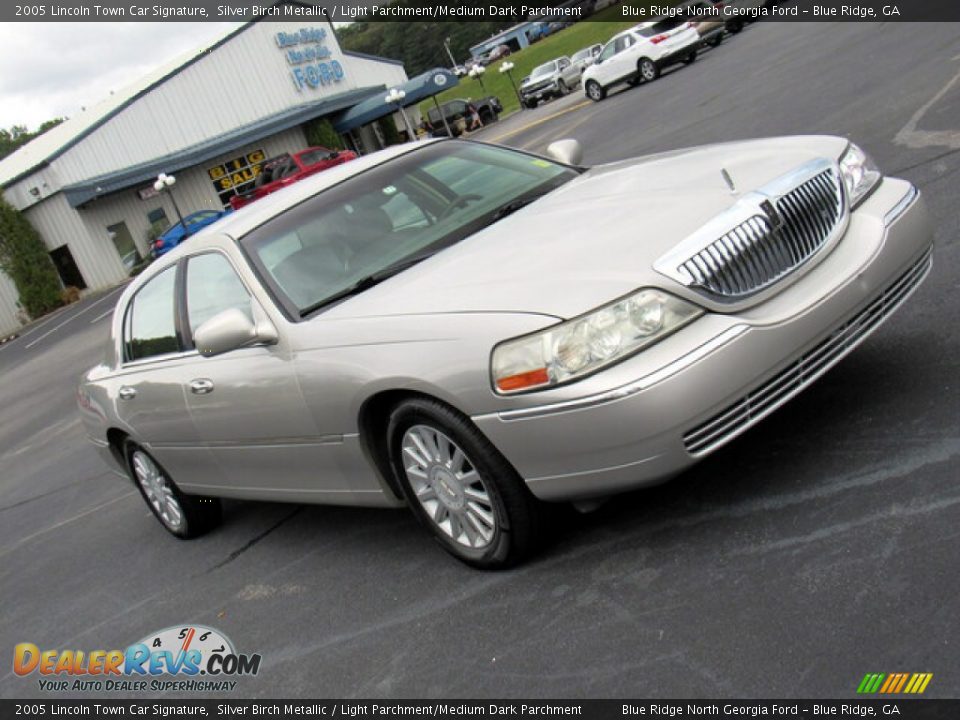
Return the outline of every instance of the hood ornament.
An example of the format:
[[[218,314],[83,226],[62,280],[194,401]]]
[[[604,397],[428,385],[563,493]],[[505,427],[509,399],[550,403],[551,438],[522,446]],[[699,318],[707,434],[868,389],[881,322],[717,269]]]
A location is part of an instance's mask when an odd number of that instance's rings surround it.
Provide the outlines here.
[[[732,193],[736,194],[736,187],[730,174],[725,168],[721,168],[721,175],[724,181],[729,188]]]

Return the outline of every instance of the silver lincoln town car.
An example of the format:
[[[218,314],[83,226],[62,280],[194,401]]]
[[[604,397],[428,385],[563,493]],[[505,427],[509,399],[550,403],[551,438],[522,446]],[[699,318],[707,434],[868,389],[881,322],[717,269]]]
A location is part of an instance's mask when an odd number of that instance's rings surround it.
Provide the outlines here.
[[[488,144],[450,140],[406,144],[347,163],[289,187],[223,220],[155,262],[125,290],[117,307],[105,358],[82,378],[78,398],[88,436],[120,473],[129,475],[164,528],[182,539],[199,535],[218,523],[221,497],[370,506],[408,506],[447,551],[471,565],[491,568],[515,563],[536,545],[543,501],[580,503],[667,480],[738,436],[808,386],[868,336],[915,290],[930,269],[932,234],[918,190],[906,181],[884,177],[858,146],[837,137],[792,137],[714,145],[586,168],[577,141],[556,141],[544,157]]]

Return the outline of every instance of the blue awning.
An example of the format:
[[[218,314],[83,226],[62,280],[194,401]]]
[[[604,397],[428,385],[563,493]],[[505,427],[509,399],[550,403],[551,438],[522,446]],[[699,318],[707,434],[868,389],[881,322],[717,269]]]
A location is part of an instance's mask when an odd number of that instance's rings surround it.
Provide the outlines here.
[[[459,80],[449,69],[437,68],[414,77],[396,87],[405,92],[404,107],[410,106],[459,84]],[[385,101],[386,91],[382,94],[374,96],[346,110],[332,119],[334,129],[339,132],[345,132],[396,112],[396,106]]]
[[[339,111],[369,99],[382,100],[386,92],[385,86],[374,86],[356,89],[290,108],[183,150],[114,172],[92,178],[63,188],[64,193],[71,207],[77,207],[97,197],[154,181],[160,172],[173,173],[219,156],[255,141],[301,124],[317,117]]]

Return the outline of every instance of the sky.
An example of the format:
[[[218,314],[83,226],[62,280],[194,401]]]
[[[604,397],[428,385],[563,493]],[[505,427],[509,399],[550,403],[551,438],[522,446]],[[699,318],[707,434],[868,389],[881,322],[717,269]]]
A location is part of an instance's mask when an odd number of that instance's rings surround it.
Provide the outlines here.
[[[71,116],[83,107],[89,107],[158,66],[218,36],[235,23],[164,23],[79,22],[75,23],[0,23],[0,129],[24,124],[32,131],[49,118]]]

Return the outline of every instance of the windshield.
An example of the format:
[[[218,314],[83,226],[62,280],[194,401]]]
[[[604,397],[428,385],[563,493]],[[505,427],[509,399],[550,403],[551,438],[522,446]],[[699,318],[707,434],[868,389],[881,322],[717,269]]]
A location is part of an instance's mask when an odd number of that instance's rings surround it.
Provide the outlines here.
[[[511,150],[472,143],[447,141],[428,145],[356,175],[294,207],[243,237],[240,242],[269,287],[293,315],[304,315],[379,274],[456,243],[530,200],[558,187],[577,175],[576,171],[550,161]]]
[[[556,61],[551,61],[551,62],[538,66],[531,72],[530,77],[535,78],[552,74],[556,69]]]

